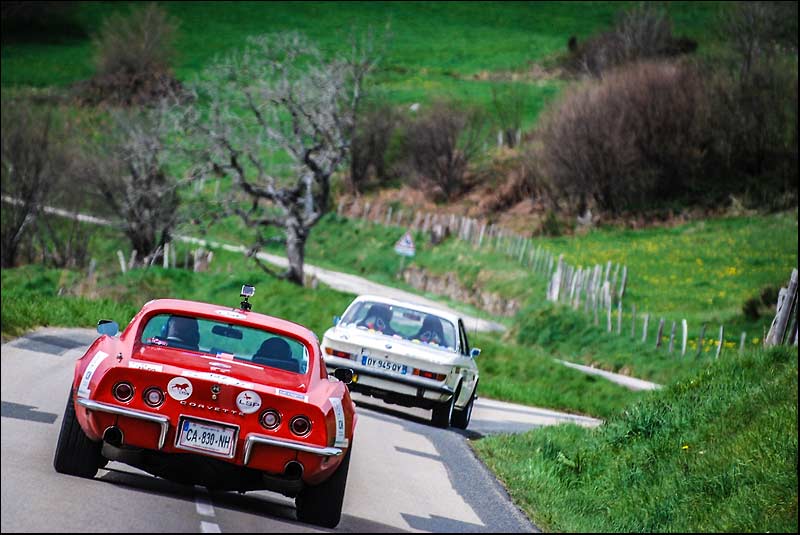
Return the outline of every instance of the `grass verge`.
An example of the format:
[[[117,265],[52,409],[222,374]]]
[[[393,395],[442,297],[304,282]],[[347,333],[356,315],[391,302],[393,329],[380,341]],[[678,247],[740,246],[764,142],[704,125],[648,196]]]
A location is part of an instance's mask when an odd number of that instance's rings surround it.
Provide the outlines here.
[[[502,479],[513,498],[541,529],[548,531],[582,532],[797,532],[797,453],[798,363],[796,346],[753,351],[734,358],[711,362],[697,375],[641,400],[594,430],[568,424],[539,429],[524,434],[489,437],[473,443],[476,453]]]

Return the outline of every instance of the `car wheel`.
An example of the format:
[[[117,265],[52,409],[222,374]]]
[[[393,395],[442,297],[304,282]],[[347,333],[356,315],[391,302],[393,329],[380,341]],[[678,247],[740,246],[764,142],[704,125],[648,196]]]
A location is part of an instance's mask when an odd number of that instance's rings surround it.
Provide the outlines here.
[[[305,487],[298,495],[295,500],[298,520],[304,522],[330,528],[336,527],[340,521],[352,447],[352,441],[343,460],[332,476],[319,485]]]
[[[476,389],[472,394],[468,403],[463,409],[453,409],[452,425],[460,429],[467,429],[469,424],[475,398]]]
[[[448,401],[438,403],[433,407],[431,421],[436,427],[445,428],[449,428],[453,415],[455,401],[458,394],[454,394]]]
[[[104,465],[104,459],[101,454],[102,442],[95,442],[90,440],[83,431],[76,417],[72,392],[71,390],[65,409],[54,458],[54,467],[57,472],[88,478],[94,477],[100,467]]]

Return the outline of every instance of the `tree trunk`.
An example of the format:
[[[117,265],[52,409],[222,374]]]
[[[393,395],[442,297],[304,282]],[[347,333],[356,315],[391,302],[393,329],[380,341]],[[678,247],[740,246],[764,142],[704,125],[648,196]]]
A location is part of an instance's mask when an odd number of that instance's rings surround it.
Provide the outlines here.
[[[286,250],[289,265],[286,274],[286,279],[302,287],[304,280],[304,254],[305,244],[308,234],[308,229],[304,228],[301,221],[296,217],[292,215],[287,218],[286,231]]]

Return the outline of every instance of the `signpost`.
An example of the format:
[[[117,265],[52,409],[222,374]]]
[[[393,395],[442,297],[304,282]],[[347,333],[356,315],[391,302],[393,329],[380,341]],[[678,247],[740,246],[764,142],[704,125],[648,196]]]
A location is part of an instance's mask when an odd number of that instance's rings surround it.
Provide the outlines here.
[[[411,257],[415,256],[415,246],[410,232],[407,231],[395,244],[394,249],[399,255]]]

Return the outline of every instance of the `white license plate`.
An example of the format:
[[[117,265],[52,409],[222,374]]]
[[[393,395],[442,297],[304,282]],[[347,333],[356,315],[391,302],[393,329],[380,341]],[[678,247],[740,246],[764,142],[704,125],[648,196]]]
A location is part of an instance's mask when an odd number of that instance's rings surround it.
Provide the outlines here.
[[[183,419],[182,422],[177,446],[186,449],[197,450],[212,453],[229,457],[233,457],[235,445],[235,441],[236,429],[188,419]]]
[[[387,360],[376,359],[362,354],[362,365],[380,368],[392,372],[404,375],[408,373],[408,366],[391,362]]]

